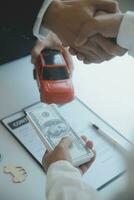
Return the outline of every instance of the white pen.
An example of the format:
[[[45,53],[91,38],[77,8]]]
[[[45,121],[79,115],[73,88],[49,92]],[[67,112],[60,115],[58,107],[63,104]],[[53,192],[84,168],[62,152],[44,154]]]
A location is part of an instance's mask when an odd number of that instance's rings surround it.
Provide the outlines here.
[[[122,145],[115,139],[110,135],[109,135],[101,129],[95,124],[90,122],[89,126],[90,124],[90,127],[93,127],[96,131],[98,133],[107,140],[114,145],[118,147],[117,148],[126,153],[127,152],[129,152],[129,150]]]

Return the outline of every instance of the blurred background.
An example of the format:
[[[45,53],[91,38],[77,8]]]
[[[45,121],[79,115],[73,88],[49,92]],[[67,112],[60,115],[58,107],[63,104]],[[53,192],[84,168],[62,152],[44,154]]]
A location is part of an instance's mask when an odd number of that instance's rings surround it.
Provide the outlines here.
[[[134,11],[134,1],[132,0],[118,0],[118,1],[120,5],[120,7],[123,12],[129,10]]]

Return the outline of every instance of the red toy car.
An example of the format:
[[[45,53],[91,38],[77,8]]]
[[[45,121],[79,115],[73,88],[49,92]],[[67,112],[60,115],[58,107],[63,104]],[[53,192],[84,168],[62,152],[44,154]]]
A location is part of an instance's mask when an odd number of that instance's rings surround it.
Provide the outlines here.
[[[63,104],[72,101],[74,98],[74,90],[72,82],[72,74],[73,66],[69,65],[67,61],[66,56],[63,52],[56,50],[44,49],[41,53],[38,59],[37,65],[35,67],[34,72],[35,78],[37,81],[40,93],[42,103],[43,102],[48,103]]]

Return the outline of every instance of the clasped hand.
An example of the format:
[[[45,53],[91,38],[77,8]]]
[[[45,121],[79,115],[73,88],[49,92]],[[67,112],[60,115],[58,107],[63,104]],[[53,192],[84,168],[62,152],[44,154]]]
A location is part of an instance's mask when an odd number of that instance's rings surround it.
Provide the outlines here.
[[[118,5],[115,1],[107,0],[83,0],[65,1],[53,0],[44,17],[42,22],[44,26],[51,30],[51,32],[46,39],[42,42],[37,42],[37,43],[32,52],[32,60],[35,64],[36,58],[41,50],[46,47],[59,49],[65,47],[70,47],[69,50],[72,55],[76,55],[79,60],[83,60],[84,63],[99,63],[112,58],[115,56],[120,56],[127,52],[116,44],[116,34],[122,18],[124,16],[115,13],[119,13],[119,9]],[[111,33],[114,32],[114,34]]]
[[[115,13],[119,12],[119,8],[117,2],[109,0],[84,0],[64,1],[60,1],[54,0],[44,17],[43,24],[57,35],[60,40],[64,46],[70,46],[70,53],[77,56],[78,59],[84,61],[84,63],[99,63],[105,60],[108,60],[112,58],[116,55],[121,56],[126,52],[115,43],[115,39],[114,41],[110,39],[105,37],[99,33],[94,33],[90,38],[88,34],[93,30],[96,23],[96,16],[100,17],[102,14],[111,13]],[[83,40],[81,45],[76,45],[75,41],[78,36],[80,41]]]

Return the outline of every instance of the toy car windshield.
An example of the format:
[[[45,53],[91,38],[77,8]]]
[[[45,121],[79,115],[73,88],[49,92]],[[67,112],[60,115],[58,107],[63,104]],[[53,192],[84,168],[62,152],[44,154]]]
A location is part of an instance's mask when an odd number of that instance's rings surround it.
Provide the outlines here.
[[[43,52],[43,54],[44,60],[47,65],[57,64],[58,65],[65,65],[65,63],[62,56],[58,53],[60,52],[56,50],[53,50],[53,51],[45,49]]]
[[[66,67],[45,67],[43,68],[42,79],[45,80],[62,80],[69,79],[69,75],[67,70]]]

